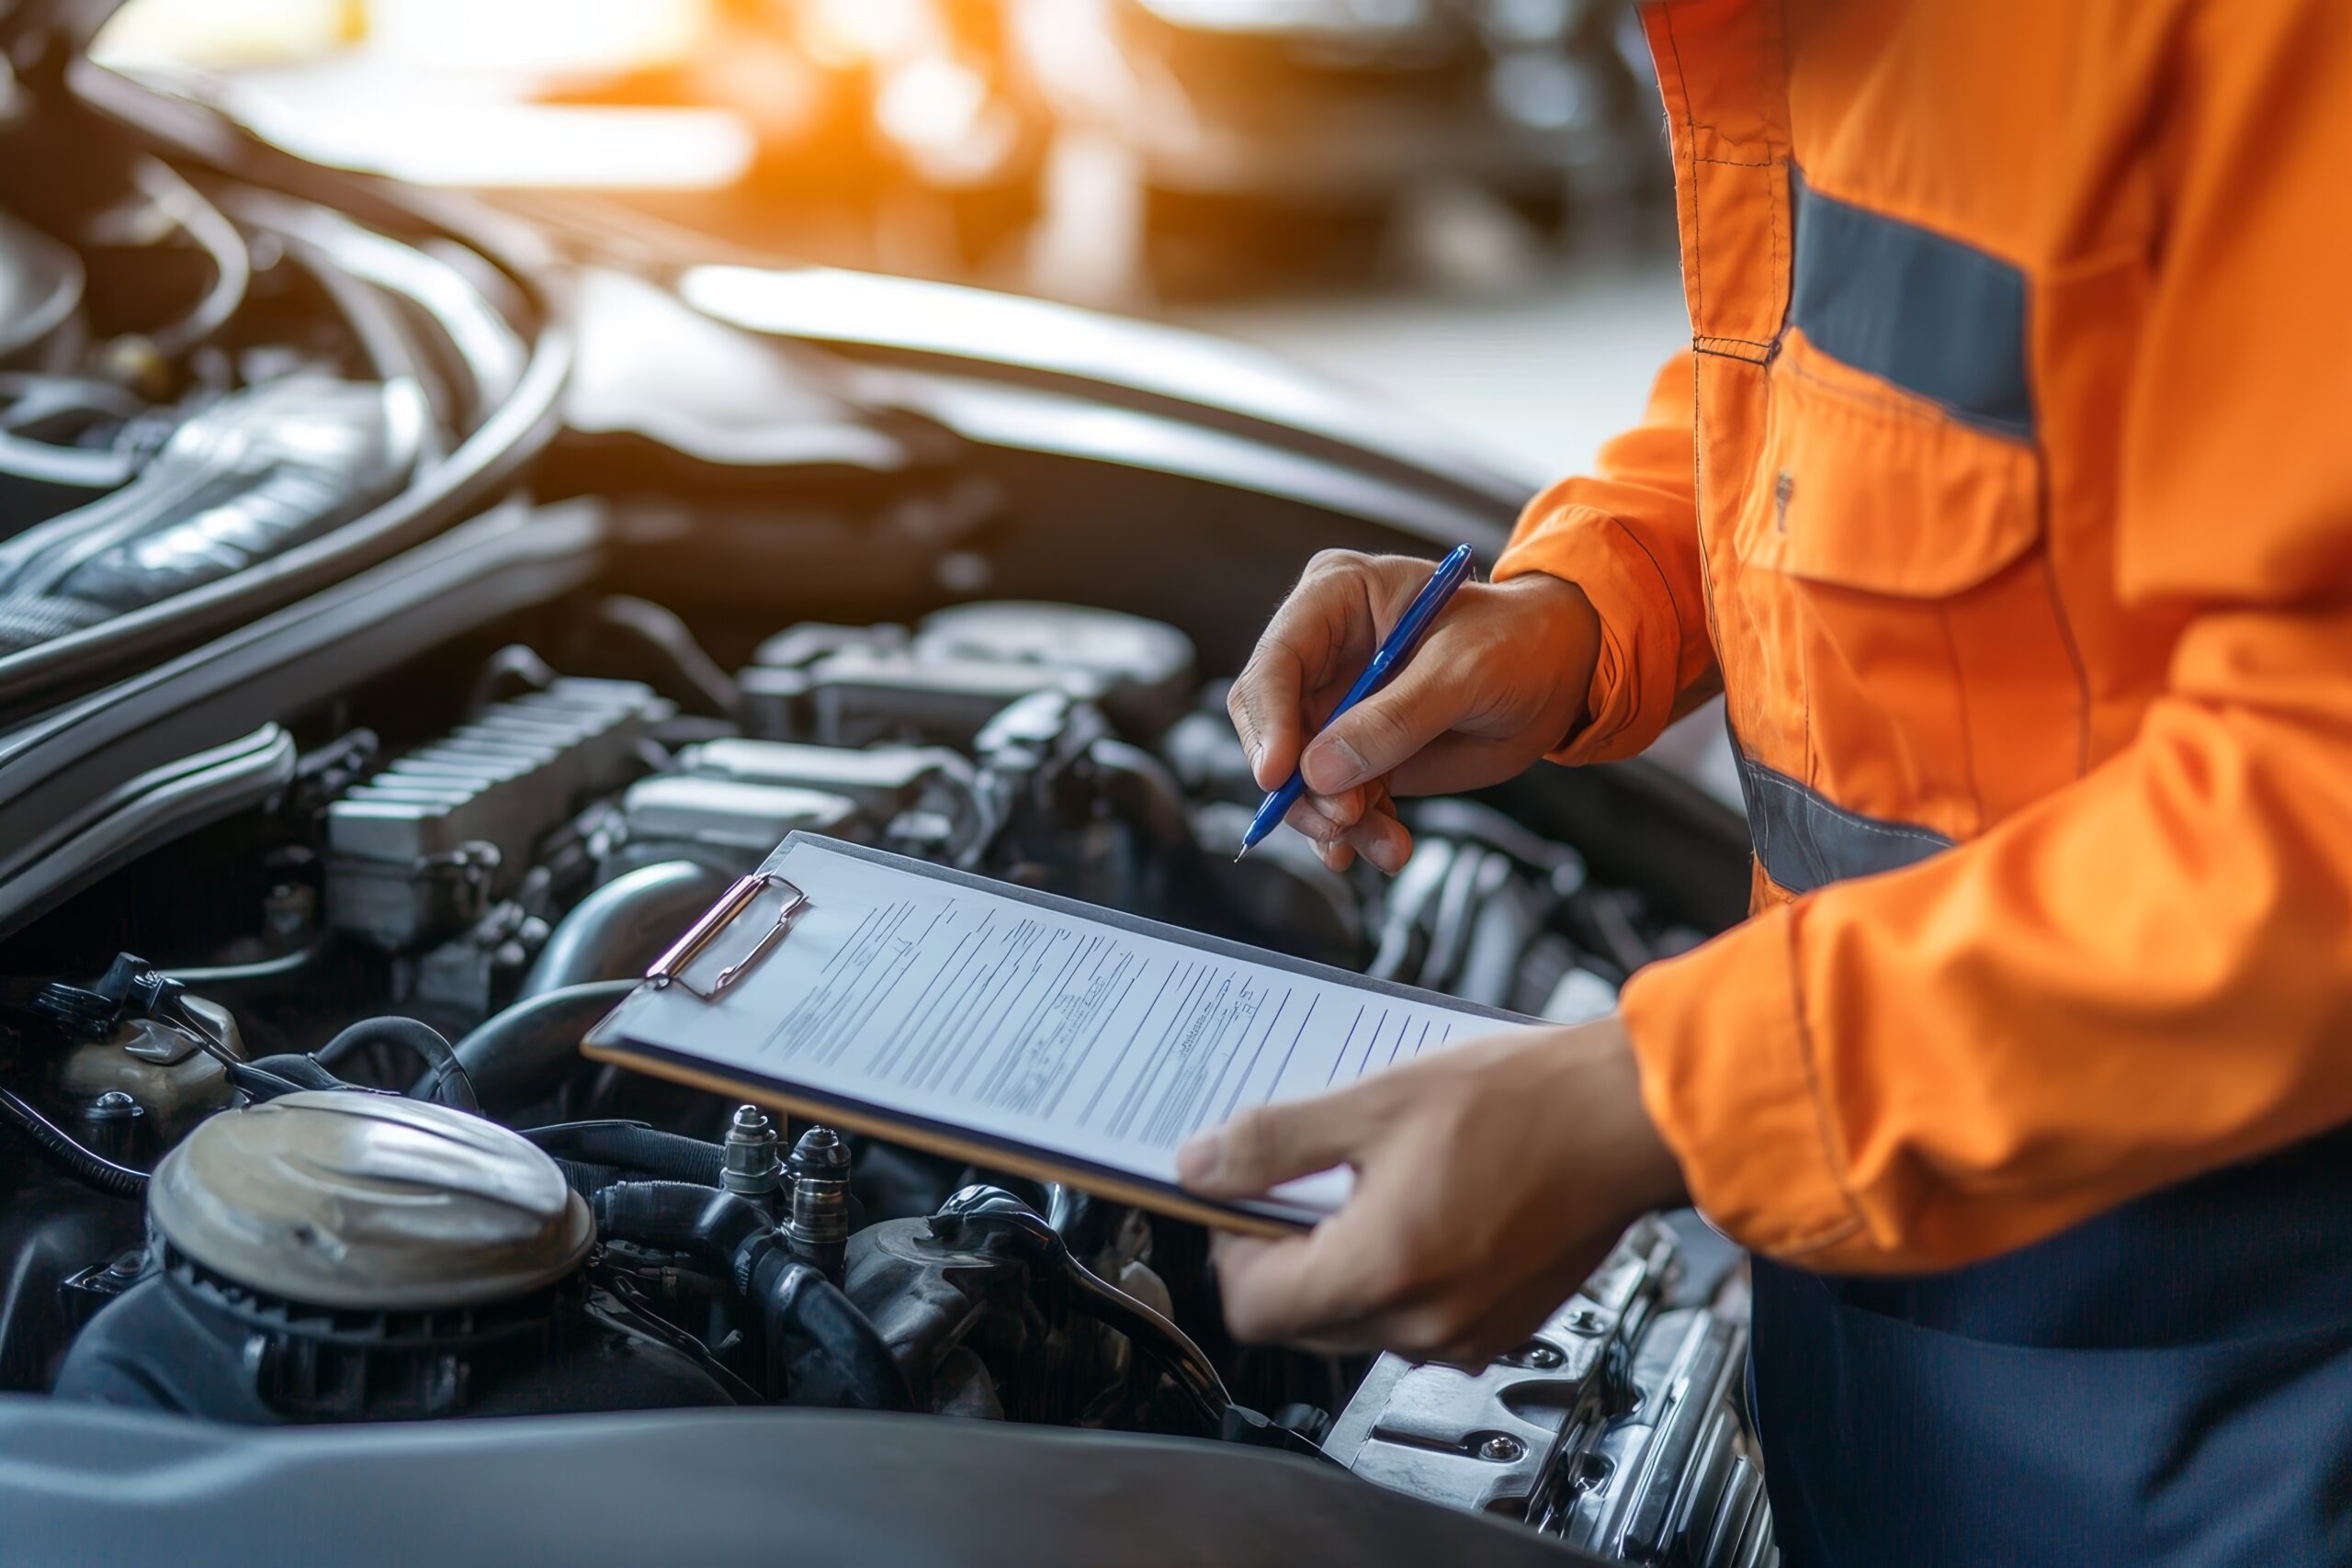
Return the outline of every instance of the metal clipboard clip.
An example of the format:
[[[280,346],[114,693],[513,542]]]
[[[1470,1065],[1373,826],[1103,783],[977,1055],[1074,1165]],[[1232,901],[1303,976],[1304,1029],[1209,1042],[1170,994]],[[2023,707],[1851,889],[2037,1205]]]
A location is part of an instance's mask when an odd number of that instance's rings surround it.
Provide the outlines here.
[[[712,1003],[781,942],[796,918],[812,903],[808,896],[794,884],[775,873],[758,872],[741,878],[645,972],[645,981],[657,989],[675,986],[705,1003]],[[774,923],[745,955],[719,970],[706,991],[684,978],[684,971],[717,936],[771,888],[781,888],[786,896]]]

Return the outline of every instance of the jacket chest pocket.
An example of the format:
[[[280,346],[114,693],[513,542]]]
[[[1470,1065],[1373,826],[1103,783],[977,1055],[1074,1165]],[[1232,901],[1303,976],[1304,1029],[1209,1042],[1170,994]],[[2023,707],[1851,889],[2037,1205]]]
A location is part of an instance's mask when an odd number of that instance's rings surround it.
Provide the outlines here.
[[[1746,670],[1728,668],[1735,726],[1747,758],[1864,820],[1963,839],[2073,774],[2079,722],[2077,691],[2043,554],[2041,459],[2030,442],[1963,423],[1938,407],[1829,358],[1792,330],[1769,372],[1763,436],[1729,533],[1734,565],[1725,628]]]

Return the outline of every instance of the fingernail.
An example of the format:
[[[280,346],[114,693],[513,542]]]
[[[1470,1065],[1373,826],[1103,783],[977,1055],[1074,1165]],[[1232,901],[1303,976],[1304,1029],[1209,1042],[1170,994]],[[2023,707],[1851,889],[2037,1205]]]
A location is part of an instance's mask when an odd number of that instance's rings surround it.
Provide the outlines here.
[[[1188,1184],[1198,1184],[1214,1179],[1221,1160],[1221,1141],[1216,1132],[1212,1131],[1197,1134],[1186,1140],[1177,1152],[1177,1168],[1180,1181]]]
[[[1377,840],[1364,852],[1381,871],[1391,875],[1397,874],[1408,857],[1408,850],[1393,838],[1384,837]]]
[[[1334,794],[1356,784],[1368,770],[1361,755],[1340,737],[1328,736],[1317,740],[1307,752],[1303,767],[1305,780],[1309,788],[1320,794]]]

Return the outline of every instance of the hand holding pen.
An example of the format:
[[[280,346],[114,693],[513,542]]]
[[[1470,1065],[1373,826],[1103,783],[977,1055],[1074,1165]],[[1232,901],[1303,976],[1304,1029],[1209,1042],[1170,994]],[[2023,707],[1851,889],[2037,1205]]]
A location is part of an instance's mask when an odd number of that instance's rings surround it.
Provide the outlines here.
[[[1232,689],[1228,705],[1259,784],[1273,793],[1247,842],[1258,843],[1276,821],[1286,820],[1317,842],[1327,863],[1343,869],[1359,852],[1385,872],[1397,870],[1412,843],[1388,796],[1476,789],[1519,773],[1580,728],[1600,640],[1598,619],[1579,588],[1536,573],[1493,584],[1471,581],[1466,546],[1432,571],[1427,560],[1334,551],[1318,555],[1276,615]]]

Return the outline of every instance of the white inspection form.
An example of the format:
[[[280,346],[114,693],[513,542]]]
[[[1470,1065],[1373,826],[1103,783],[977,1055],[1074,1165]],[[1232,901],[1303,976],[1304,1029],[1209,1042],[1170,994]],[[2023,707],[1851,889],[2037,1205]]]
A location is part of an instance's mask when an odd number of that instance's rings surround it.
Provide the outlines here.
[[[709,1003],[679,986],[639,988],[591,1037],[624,1060],[639,1051],[994,1147],[1011,1147],[1172,1190],[1178,1145],[1244,1107],[1314,1094],[1476,1037],[1528,1024],[1430,993],[1386,986],[873,852],[796,834],[765,865],[808,897],[784,938]],[[707,990],[719,971],[745,960],[774,924],[785,894],[764,894],[678,973],[688,985]],[[1346,1193],[1344,1171],[1288,1185],[1268,1209],[1292,1220],[1329,1212]]]

